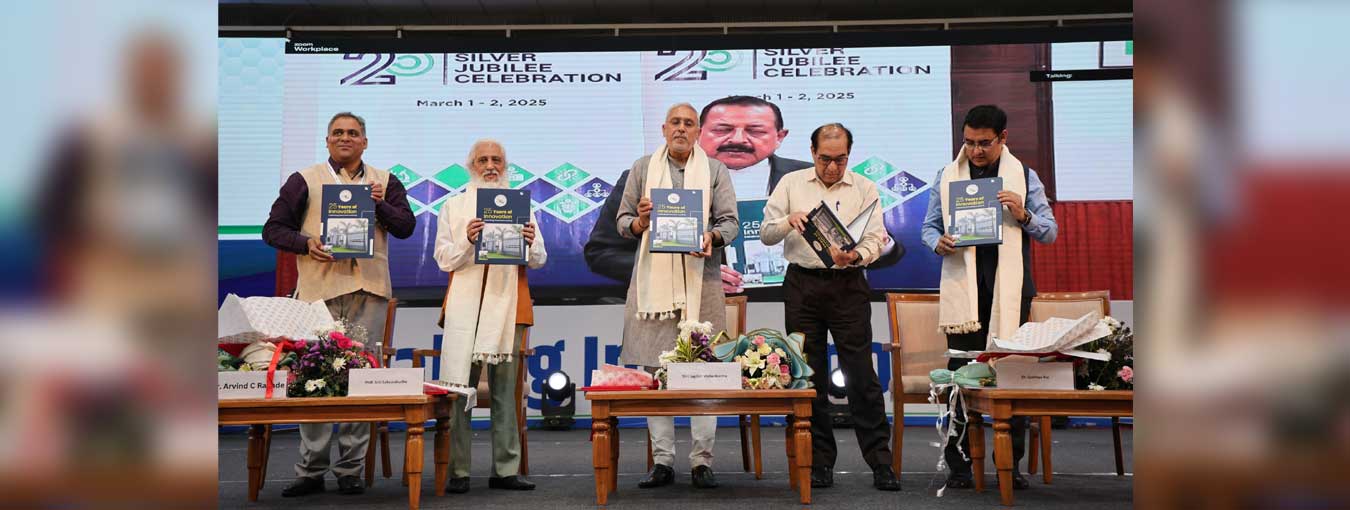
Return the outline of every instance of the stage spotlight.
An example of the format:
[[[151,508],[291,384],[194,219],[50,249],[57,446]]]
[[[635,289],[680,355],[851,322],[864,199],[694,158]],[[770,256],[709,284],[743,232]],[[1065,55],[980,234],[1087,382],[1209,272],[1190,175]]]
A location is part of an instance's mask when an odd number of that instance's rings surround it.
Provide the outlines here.
[[[853,427],[853,422],[847,401],[846,382],[844,375],[841,369],[837,368],[831,372],[829,380],[829,387],[827,391],[830,398],[829,414],[832,422],[835,427]]]
[[[830,379],[830,386],[828,390],[831,396],[842,399],[847,397],[845,382],[845,377],[841,369],[837,368],[831,372]]]
[[[571,382],[569,376],[561,371],[555,371],[547,376],[543,385],[543,397],[541,401],[541,409],[543,417],[542,427],[551,430],[567,430],[572,428],[575,423],[575,383]]]

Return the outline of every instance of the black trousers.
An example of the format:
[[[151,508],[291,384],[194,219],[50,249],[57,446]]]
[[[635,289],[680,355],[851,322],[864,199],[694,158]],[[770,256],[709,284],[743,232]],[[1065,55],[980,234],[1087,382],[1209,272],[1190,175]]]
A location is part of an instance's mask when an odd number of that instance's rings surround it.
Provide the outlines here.
[[[947,335],[949,348],[967,351],[982,350],[986,347],[992,304],[992,289],[981,288],[978,295],[980,330],[974,333]],[[953,476],[968,479],[972,477],[971,462],[962,458],[961,450],[968,456],[970,452],[969,438],[963,425],[958,425],[957,429],[958,437],[962,437],[960,452],[956,449],[955,438],[950,438],[944,450],[945,459]],[[1025,453],[1025,446],[1028,424],[1028,417],[1015,417],[1010,421],[1011,429],[1014,473],[1019,472],[1019,464]],[[1031,297],[1024,297],[1021,301],[1021,312],[1018,324],[1024,324],[1028,320],[1031,303]],[[955,370],[968,363],[969,359],[949,359],[948,370]],[[957,408],[959,415],[964,417],[965,409]]]
[[[845,377],[848,405],[855,425],[854,430],[865,460],[871,468],[891,463],[889,426],[884,409],[883,392],[872,362],[872,342],[870,288],[861,269],[839,270],[813,270],[790,265],[785,278],[785,317],[787,332],[800,332],[805,335],[804,352],[814,373],[812,381],[817,392],[813,404],[811,427],[813,438],[813,469],[828,469],[834,467],[837,451],[829,409],[829,362],[827,352],[827,333],[833,336],[840,365]]]

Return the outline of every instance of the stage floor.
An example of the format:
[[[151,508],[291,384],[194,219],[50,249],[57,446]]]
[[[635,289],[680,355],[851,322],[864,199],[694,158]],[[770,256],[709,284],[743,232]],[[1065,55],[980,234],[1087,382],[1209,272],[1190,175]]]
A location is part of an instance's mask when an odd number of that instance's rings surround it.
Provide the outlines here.
[[[645,473],[646,435],[642,429],[623,428],[618,491],[610,496],[608,506],[618,508],[677,507],[744,510],[752,506],[798,506],[795,494],[788,489],[782,430],[765,427],[763,435],[764,480],[755,480],[753,474],[742,471],[737,429],[719,427],[714,466],[721,488],[701,491],[690,486],[688,455],[690,444],[688,428],[676,429],[676,484],[656,489],[639,489],[635,486]],[[595,508],[595,499],[588,430],[553,431],[530,430],[531,475],[527,477],[538,485],[535,491],[517,492],[487,489],[491,458],[488,430],[474,430],[472,488],[468,494],[434,496],[431,441],[426,442],[421,508],[522,509]],[[972,490],[948,490],[941,499],[933,494],[943,478],[934,471],[939,450],[929,444],[937,439],[932,427],[906,427],[901,493],[887,493],[871,489],[871,472],[862,460],[852,429],[835,429],[839,448],[834,488],[813,490],[813,508],[904,509],[995,507],[999,502],[996,486],[979,495]],[[377,470],[375,485],[359,496],[338,496],[334,477],[327,476],[327,492],[302,498],[281,498],[280,491],[292,481],[298,454],[298,432],[293,428],[275,433],[266,483],[256,504],[247,502],[246,433],[224,433],[219,436],[219,508],[278,508],[407,508],[407,491],[399,482],[397,470],[403,459],[403,432],[391,432],[395,477],[383,479]],[[1132,429],[1123,429],[1126,477],[1115,476],[1110,428],[1054,430],[1053,462],[1055,473],[1052,485],[1043,485],[1040,475],[1028,476],[1032,488],[1016,493],[1019,508],[1132,508],[1133,494]],[[986,459],[986,472],[993,473],[992,460]]]

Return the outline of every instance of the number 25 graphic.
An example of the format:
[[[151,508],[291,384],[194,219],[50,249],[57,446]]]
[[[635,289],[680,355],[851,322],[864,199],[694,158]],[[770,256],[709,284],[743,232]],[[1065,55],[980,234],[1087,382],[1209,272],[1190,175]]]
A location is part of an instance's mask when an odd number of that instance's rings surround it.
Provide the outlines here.
[[[345,85],[356,76],[362,75],[350,84],[355,85],[391,85],[395,83],[395,76],[391,74],[376,75],[388,69],[394,62],[395,54],[379,54],[349,53],[343,55],[343,60],[363,60],[370,56],[371,62],[358,70],[342,78],[339,83]]]
[[[707,55],[707,51],[693,51],[679,52],[666,50],[656,52],[658,56],[673,56],[681,53],[685,54],[676,63],[657,72],[653,78],[657,81],[699,81],[707,79],[707,71],[694,69]]]

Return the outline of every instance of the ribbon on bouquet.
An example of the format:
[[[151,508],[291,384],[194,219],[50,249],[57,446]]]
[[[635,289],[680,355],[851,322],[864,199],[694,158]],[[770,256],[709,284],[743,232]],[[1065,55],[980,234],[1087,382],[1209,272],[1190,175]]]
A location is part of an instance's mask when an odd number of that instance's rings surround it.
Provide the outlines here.
[[[944,409],[935,421],[935,427],[938,433],[940,440],[932,445],[939,447],[939,456],[937,464],[937,476],[941,477],[948,467],[946,462],[944,449],[952,437],[956,437],[956,448],[964,460],[969,461],[969,457],[961,446],[968,427],[960,426],[960,433],[957,432],[958,425],[964,425],[968,422],[968,417],[964,416],[965,407],[960,387],[953,378],[952,382],[944,383],[930,382],[930,388],[928,401],[932,404],[940,404],[940,395],[947,391],[947,402]],[[944,482],[936,492],[937,497],[942,497],[947,486]],[[958,414],[957,409],[963,411]]]
[[[265,399],[269,399],[273,398],[273,385],[276,369],[283,352],[283,346],[279,343],[273,352],[272,358],[267,369],[265,381]],[[290,344],[286,341],[283,341],[282,344]]]

